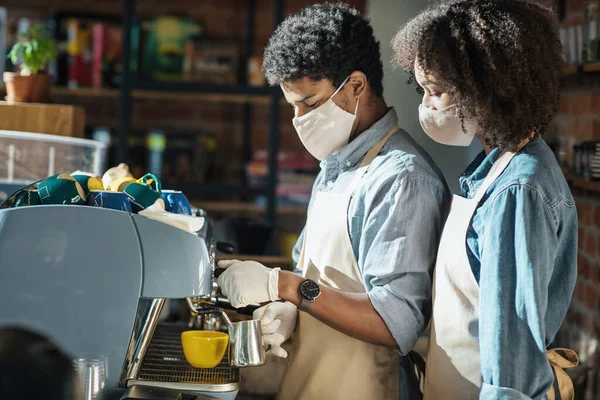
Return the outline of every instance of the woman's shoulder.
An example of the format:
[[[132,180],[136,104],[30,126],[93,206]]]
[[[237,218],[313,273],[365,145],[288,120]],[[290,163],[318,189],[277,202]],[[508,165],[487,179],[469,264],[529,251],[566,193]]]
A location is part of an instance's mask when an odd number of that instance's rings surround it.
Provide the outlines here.
[[[549,203],[564,203],[567,205],[573,205],[573,198],[569,186],[553,152],[543,139],[538,137],[533,141],[529,143],[519,152],[514,157],[504,172],[499,178],[494,191],[498,194],[511,188],[518,188],[536,192]]]

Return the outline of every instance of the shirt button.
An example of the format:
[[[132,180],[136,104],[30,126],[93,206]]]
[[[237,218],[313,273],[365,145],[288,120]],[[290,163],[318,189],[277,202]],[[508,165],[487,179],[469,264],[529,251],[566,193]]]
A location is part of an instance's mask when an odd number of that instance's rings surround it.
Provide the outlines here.
[[[333,180],[332,182],[331,180],[327,182],[327,186],[331,189],[333,186]]]
[[[349,167],[351,166],[351,162],[349,161],[347,161],[346,166]]]

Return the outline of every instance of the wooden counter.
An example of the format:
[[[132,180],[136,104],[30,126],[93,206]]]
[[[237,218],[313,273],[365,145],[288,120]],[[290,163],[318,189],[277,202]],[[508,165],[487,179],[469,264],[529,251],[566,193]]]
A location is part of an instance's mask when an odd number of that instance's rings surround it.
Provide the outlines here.
[[[27,103],[20,103],[10,104],[6,102],[0,102],[0,130],[6,130],[47,134],[83,138],[84,134],[85,119],[84,108],[70,105]]]

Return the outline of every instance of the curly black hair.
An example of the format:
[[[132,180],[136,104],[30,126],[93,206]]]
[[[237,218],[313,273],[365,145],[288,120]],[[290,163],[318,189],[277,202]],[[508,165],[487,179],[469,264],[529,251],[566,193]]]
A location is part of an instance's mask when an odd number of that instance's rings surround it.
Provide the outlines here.
[[[558,108],[563,55],[555,18],[552,10],[533,0],[456,0],[434,4],[404,25],[392,40],[395,64],[409,72],[409,84],[415,84],[414,63],[417,58],[419,68],[427,75],[432,75],[452,96],[458,107],[464,130],[464,118],[476,120],[488,146],[511,150],[515,150],[520,142],[533,132],[538,135],[544,134]]]
[[[357,10],[344,3],[326,3],[309,6],[298,13],[287,18],[276,30],[270,39],[264,53],[263,70],[269,84],[277,85],[306,77],[315,81],[329,79],[336,88],[354,71],[358,70],[365,74],[374,94],[380,98],[383,94],[383,67],[381,58],[379,41],[375,39],[369,19],[361,16]]]

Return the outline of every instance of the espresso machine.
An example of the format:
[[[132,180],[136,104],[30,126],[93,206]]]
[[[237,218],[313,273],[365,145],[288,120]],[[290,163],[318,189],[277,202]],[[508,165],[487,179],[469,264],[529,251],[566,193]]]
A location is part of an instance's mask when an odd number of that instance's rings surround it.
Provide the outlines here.
[[[194,234],[136,214],[94,207],[63,205],[42,205],[0,209],[0,325],[17,325],[45,334],[73,357],[104,357],[107,365],[105,386],[107,399],[197,399],[204,398],[235,399],[239,386],[239,370],[228,361],[228,352],[217,367],[208,369],[194,368],[185,361],[180,340],[181,332],[191,327],[185,323],[166,323],[159,318],[165,302],[171,299],[183,299],[198,313],[198,304],[209,304],[215,288],[214,278],[216,243],[212,236],[210,224],[205,220],[201,230]]]

